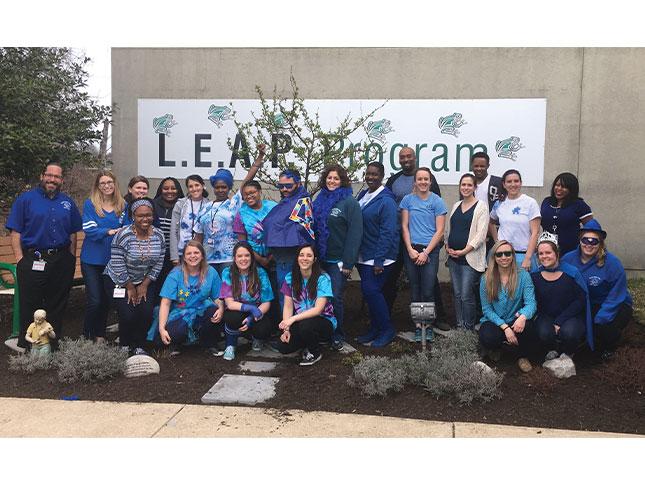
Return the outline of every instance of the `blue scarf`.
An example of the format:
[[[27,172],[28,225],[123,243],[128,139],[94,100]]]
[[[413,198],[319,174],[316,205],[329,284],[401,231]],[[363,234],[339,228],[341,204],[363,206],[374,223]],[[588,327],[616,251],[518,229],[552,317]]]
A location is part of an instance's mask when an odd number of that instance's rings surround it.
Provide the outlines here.
[[[580,271],[574,266],[568,263],[560,261],[556,267],[552,268],[546,268],[541,265],[534,272],[539,272],[543,271],[548,272],[556,272],[561,271],[574,279],[577,285],[584,291],[586,298],[586,310],[585,314],[586,326],[586,339],[589,346],[594,351],[593,325],[589,295],[587,285]]]
[[[327,187],[323,187],[316,198],[313,203],[313,209],[314,219],[316,226],[316,240],[319,256],[324,262],[326,258],[327,244],[329,235],[329,231],[327,223],[328,218],[333,207],[340,201],[353,196],[351,187],[339,187],[331,192]]]

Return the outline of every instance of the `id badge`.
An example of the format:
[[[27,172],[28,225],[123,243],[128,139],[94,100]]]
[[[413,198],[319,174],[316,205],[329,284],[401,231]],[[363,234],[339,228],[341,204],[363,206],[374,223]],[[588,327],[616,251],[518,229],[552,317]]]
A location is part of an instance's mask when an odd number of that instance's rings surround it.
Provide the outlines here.
[[[115,287],[114,290],[113,294],[113,298],[125,298],[126,294],[126,289],[121,287]]]
[[[33,261],[32,270],[34,271],[38,271],[42,272],[45,271],[46,261],[43,260]]]
[[[207,244],[210,246],[212,246],[214,243],[214,239],[212,238],[208,238],[207,240]]]

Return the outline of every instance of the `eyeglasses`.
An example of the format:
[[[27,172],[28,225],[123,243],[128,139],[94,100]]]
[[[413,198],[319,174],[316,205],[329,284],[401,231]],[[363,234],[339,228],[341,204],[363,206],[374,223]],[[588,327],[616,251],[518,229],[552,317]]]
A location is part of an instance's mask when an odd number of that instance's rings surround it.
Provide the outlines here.
[[[46,173],[42,175],[45,177],[52,178],[54,179],[61,180],[62,180],[63,177],[62,176],[57,174]]]
[[[581,243],[585,245],[594,246],[598,245],[600,242],[601,241],[597,238],[589,237],[585,237],[581,238]]]
[[[260,192],[256,190],[253,191],[247,191],[244,193],[244,197],[254,196],[258,194]]]
[[[510,257],[513,255],[512,251],[500,251],[494,253],[496,257],[500,258],[503,257]]]
[[[114,185],[114,182],[112,181],[109,181],[105,182],[99,182],[98,185],[102,187],[110,186]]]
[[[279,190],[286,189],[288,190],[293,188],[295,184],[293,183],[279,183],[275,185]]]

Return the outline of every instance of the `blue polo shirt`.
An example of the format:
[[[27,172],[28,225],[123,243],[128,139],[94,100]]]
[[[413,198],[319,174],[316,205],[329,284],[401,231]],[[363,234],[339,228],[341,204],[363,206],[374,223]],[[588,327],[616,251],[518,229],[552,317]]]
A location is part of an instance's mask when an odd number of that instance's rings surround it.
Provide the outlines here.
[[[6,225],[7,229],[20,233],[22,245],[28,248],[47,249],[70,245],[70,235],[80,231],[82,227],[82,219],[77,207],[73,200],[65,194],[59,192],[51,200],[40,186],[20,195],[13,204]]]

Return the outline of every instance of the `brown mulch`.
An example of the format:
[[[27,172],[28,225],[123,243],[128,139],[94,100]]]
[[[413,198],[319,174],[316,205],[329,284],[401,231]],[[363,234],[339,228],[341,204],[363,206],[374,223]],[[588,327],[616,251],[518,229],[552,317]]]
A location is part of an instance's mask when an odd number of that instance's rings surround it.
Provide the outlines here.
[[[369,399],[346,383],[351,370],[345,355],[326,349],[323,359],[314,366],[305,368],[298,366],[295,360],[282,363],[273,374],[280,377],[275,398],[265,403],[263,407],[343,412],[447,421],[484,422],[488,423],[645,434],[645,373],[642,369],[645,358],[645,326],[632,321],[624,333],[623,343],[613,360],[602,363],[588,351],[582,351],[575,356],[577,375],[567,380],[558,381],[537,365],[529,375],[520,372],[511,356],[506,356],[495,367],[506,374],[501,387],[502,399],[487,403],[476,402],[469,406],[462,406],[455,400],[444,398],[438,400],[422,389],[408,386],[402,392]],[[244,359],[245,348],[240,346],[236,360],[229,363],[198,348],[188,349],[178,356],[170,357],[165,354],[155,354],[161,368],[161,374],[136,379],[116,378],[108,381],[92,383],[61,384],[53,370],[30,375],[11,372],[8,368],[9,348],[0,345],[0,396],[55,399],[74,398],[90,400],[200,404],[202,395],[225,373],[239,374],[238,363]],[[400,343],[379,351],[359,346],[352,340],[366,329],[366,309],[361,307],[360,290],[356,282],[348,284],[346,299],[346,324],[349,341],[364,355],[394,355],[415,349],[412,344]],[[66,336],[76,337],[81,333],[84,299],[82,287],[72,290],[65,329]],[[395,320],[400,330],[412,327],[405,307],[407,292],[402,290],[395,311]],[[0,335],[10,334],[10,298],[0,296]],[[451,295],[447,285],[442,285],[444,300],[451,316]]]

